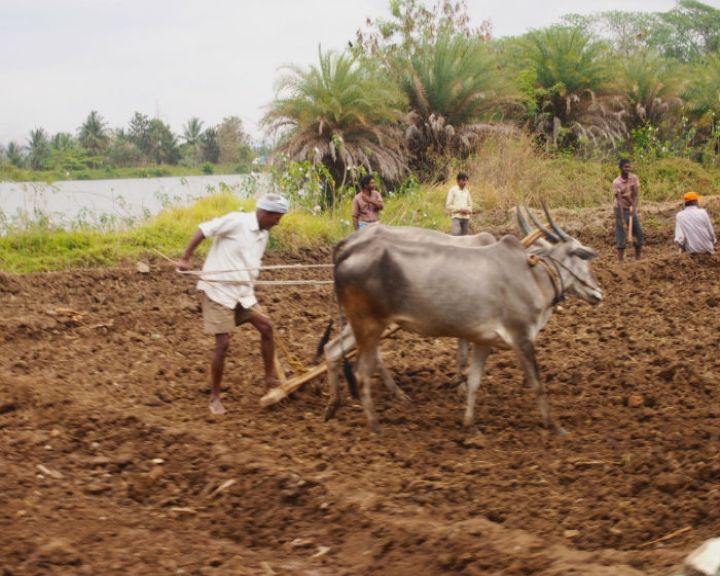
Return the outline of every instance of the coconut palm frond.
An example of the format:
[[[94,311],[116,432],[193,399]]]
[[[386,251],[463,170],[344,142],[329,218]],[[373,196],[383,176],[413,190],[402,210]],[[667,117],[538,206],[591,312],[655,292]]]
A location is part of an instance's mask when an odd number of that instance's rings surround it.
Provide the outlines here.
[[[263,119],[264,126],[271,131],[286,133],[277,149],[291,159],[326,163],[336,182],[340,182],[348,167],[361,165],[372,171],[377,171],[386,180],[397,180],[407,171],[408,165],[404,134],[404,97],[382,73],[367,66],[361,66],[351,55],[320,51],[318,64],[309,68],[287,67],[276,85],[278,91],[276,99],[269,107]]]

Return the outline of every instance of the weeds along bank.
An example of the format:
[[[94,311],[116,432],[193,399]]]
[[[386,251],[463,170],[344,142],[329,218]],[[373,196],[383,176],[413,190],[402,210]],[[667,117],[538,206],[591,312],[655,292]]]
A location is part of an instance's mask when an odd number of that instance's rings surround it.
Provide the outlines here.
[[[610,183],[617,173],[617,167],[613,164],[559,157],[544,157],[520,139],[490,142],[473,160],[462,163],[451,163],[451,173],[461,168],[470,173],[470,188],[479,213],[473,220],[474,229],[505,227],[513,228],[511,208],[521,202],[534,206],[541,196],[554,208],[565,208],[572,212],[582,208],[595,208],[591,222],[601,227],[605,212],[611,213]],[[173,256],[180,253],[199,223],[232,210],[253,210],[254,201],[241,199],[229,192],[221,192],[201,199],[190,207],[171,207],[155,217],[128,230],[101,231],[86,226],[62,231],[43,218],[0,237],[0,269],[9,272],[27,272],[79,266],[108,265],[147,254],[154,249]],[[641,180],[641,208],[651,213],[648,224],[652,227],[662,215],[671,216],[673,209],[652,208],[649,204],[655,202],[678,202],[683,192],[692,189],[703,195],[714,195],[720,193],[720,169],[704,167],[687,159],[669,158],[649,161],[635,159],[634,168]],[[333,243],[351,232],[351,190],[347,190],[333,210],[317,213],[300,197],[293,198],[293,210],[271,234],[270,250],[293,251],[323,246]],[[411,185],[396,193],[386,193],[386,207],[382,215],[382,222],[394,225],[411,225],[449,231],[450,219],[444,212],[444,202],[450,182],[433,185]]]

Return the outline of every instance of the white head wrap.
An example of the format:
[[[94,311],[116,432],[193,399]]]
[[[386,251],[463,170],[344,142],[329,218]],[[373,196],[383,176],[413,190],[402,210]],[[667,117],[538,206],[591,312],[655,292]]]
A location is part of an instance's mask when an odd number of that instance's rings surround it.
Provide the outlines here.
[[[264,196],[257,201],[256,208],[270,212],[283,214],[287,213],[289,206],[288,200],[280,194],[271,193]]]

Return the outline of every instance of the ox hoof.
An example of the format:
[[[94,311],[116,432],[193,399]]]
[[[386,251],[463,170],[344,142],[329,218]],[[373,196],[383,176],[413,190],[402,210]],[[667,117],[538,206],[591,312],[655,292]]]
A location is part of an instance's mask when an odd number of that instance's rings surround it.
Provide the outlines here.
[[[336,405],[328,405],[325,410],[324,416],[324,420],[327,422],[335,416],[338,406]]]

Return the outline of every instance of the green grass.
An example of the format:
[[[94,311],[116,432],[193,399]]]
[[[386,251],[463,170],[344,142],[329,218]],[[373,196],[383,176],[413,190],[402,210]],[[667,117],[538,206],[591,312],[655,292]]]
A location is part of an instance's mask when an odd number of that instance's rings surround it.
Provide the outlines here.
[[[234,210],[254,210],[254,200],[242,200],[229,192],[222,192],[201,199],[191,206],[170,208],[148,221],[125,231],[112,231],[102,232],[89,228],[81,228],[69,231],[50,227],[46,224],[38,223],[0,237],[0,270],[17,273],[59,269],[76,266],[106,265],[151,254],[156,250],[173,257],[179,256],[200,223]],[[349,200],[342,203],[334,214],[314,214],[300,210],[293,211],[283,218],[280,225],[272,229],[269,250],[287,251],[330,245],[352,232],[351,219],[351,204]],[[449,219],[443,215],[444,191],[441,186],[431,189],[418,188],[403,196],[387,199],[382,221],[391,224],[413,225],[434,228],[449,228]],[[201,258],[209,248],[210,242],[203,242],[196,253]]]
[[[0,181],[26,182],[24,181],[50,182],[69,180],[95,180],[118,179],[195,176],[208,175],[203,165],[193,167],[173,165],[153,165],[136,167],[84,169],[67,171],[62,169],[37,171],[17,168],[8,164],[0,164]],[[212,165],[212,174],[226,174],[243,173],[247,171],[246,167],[239,166],[235,164]]]

